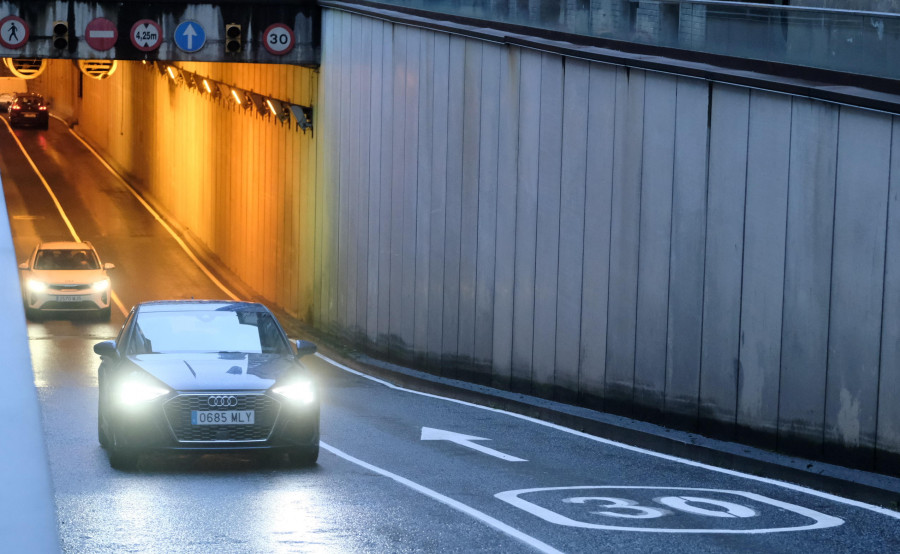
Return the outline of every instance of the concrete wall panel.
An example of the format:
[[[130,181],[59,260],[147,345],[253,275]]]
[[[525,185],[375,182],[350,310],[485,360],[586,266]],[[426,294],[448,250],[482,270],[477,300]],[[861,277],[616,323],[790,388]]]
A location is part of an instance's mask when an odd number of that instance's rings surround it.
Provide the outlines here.
[[[677,78],[667,75],[648,74],[645,95],[644,131],[642,151],[655,153],[642,159],[639,258],[635,364],[634,387],[635,415],[643,419],[658,420],[664,411],[668,310],[673,187],[675,156]]]
[[[646,73],[621,68],[617,71],[616,87],[615,146],[613,152],[613,184],[610,244],[610,266],[609,291],[606,366],[606,406],[611,410],[626,414],[631,413],[634,380],[637,301],[637,284],[639,257],[642,150],[643,142],[645,89]]]
[[[576,401],[579,385],[583,274],[583,257],[585,245],[585,204],[587,176],[588,144],[588,128],[589,118],[585,116],[584,101],[590,98],[590,74],[591,64],[578,60],[566,60],[565,67],[562,131],[562,160],[560,189],[558,289],[556,305],[556,351],[554,383],[554,394],[558,399],[570,401]]]
[[[533,359],[536,244],[540,123],[540,101],[541,87],[537,86],[542,80],[542,63],[541,54],[533,51],[522,51],[520,58],[519,121],[519,144],[517,173],[515,258],[514,307],[512,367],[512,389],[527,392],[531,390]]]
[[[753,90],[751,94],[744,229],[743,272],[741,298],[740,367],[737,410],[737,425],[741,430],[740,439],[774,448],[777,431],[778,395],[781,354],[780,350],[784,279],[785,227],[787,205],[791,134],[791,97]]]
[[[830,300],[838,121],[838,110],[824,104],[794,98],[791,125],[790,167],[785,259],[784,302],[781,344],[781,365],[779,413],[779,448],[797,455],[813,455],[821,451],[823,438],[824,404],[828,349],[828,321]],[[819,137],[816,141],[808,140],[810,136]]]
[[[881,369],[879,377],[879,395],[877,419],[876,452],[876,469],[889,473],[900,465],[900,403],[896,402],[897,393],[900,389],[900,118],[893,118],[889,207],[883,321],[881,343]]]
[[[665,391],[665,409],[667,416],[689,421],[692,426],[696,417],[700,386],[701,350],[707,207],[707,185],[709,128],[710,84],[691,79],[679,79],[677,85],[674,172],[673,184],[671,253],[668,284],[669,296],[667,320],[667,349]]]
[[[825,440],[846,447],[847,451],[833,458],[835,462],[867,464],[874,459],[881,344],[882,309],[884,289],[885,251],[892,126],[891,117],[882,114],[842,107],[839,124],[829,343],[828,371],[825,405]]]
[[[560,196],[561,169],[563,156],[562,147],[563,97],[565,76],[562,58],[544,53],[542,57],[540,109],[538,113],[540,127],[539,138],[537,221],[534,301],[533,374],[533,384],[536,392],[543,396],[551,396],[556,366],[556,340],[559,262]]]
[[[699,400],[700,416],[706,429],[717,434],[732,433],[736,415],[738,376],[740,372],[739,347],[742,261],[743,255],[744,200],[746,191],[747,157],[749,130],[750,92],[714,84],[711,111],[706,246],[704,278],[703,331]],[[698,402],[689,387],[685,396],[671,395],[670,404],[688,407]]]
[[[579,398],[593,405],[601,407],[605,395],[610,265],[610,236],[611,230],[615,133],[615,119],[618,89],[616,85],[618,70],[612,66],[593,64],[590,69],[587,147],[587,178],[585,196],[585,220],[582,305],[580,341]]]

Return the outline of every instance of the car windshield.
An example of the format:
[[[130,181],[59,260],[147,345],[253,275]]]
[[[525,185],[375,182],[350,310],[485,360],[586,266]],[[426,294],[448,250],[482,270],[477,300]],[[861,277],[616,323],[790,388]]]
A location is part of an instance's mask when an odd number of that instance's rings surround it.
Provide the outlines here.
[[[90,250],[55,249],[39,250],[34,263],[34,269],[39,270],[96,270],[100,268],[99,261],[94,253]]]
[[[231,352],[287,354],[289,348],[274,317],[267,312],[210,310],[206,311],[164,312],[145,312],[138,315],[129,350],[129,354],[168,353],[220,353]]]

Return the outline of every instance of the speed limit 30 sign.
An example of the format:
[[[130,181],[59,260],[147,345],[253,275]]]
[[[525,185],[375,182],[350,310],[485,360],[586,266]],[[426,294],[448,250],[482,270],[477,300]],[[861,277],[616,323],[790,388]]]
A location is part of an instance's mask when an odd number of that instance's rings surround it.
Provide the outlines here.
[[[287,25],[280,23],[275,23],[267,28],[264,33],[264,46],[272,55],[282,55],[287,53],[293,48],[295,41],[295,37],[293,32]]]

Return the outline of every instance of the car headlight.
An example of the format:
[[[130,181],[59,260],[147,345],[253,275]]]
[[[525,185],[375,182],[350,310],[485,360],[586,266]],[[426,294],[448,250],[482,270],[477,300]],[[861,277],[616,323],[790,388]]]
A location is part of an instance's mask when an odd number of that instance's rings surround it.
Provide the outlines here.
[[[92,284],[93,291],[98,292],[102,292],[108,289],[110,285],[109,279],[103,279],[105,280],[98,281]]]
[[[274,387],[271,391],[295,403],[305,405],[314,402],[316,397],[314,388],[312,382],[307,380],[300,380]]]
[[[131,406],[146,403],[169,393],[169,389],[150,383],[144,382],[137,380],[128,380],[120,385],[118,392],[118,398],[121,404]]]
[[[47,285],[43,282],[32,279],[28,279],[26,285],[29,291],[36,293],[44,293],[47,289]]]

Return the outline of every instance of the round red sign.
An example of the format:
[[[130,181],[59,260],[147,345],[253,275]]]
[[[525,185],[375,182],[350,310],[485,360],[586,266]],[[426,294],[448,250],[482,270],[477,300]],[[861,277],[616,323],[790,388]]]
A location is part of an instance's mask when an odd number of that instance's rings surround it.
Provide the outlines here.
[[[157,22],[147,19],[136,21],[131,30],[131,41],[135,47],[142,51],[151,51],[159,47],[162,41],[162,35],[161,28]]]
[[[85,40],[92,49],[100,51],[106,51],[112,48],[115,44],[118,37],[116,24],[109,20],[104,18],[95,18],[87,24],[84,34]]]
[[[267,28],[264,33],[264,46],[271,54],[278,55],[282,55],[288,52],[293,48],[295,39],[293,31],[287,25],[280,23],[275,23]]]
[[[19,17],[10,15],[0,19],[0,44],[6,48],[15,49],[21,48],[27,42],[30,33],[29,28],[25,21]]]

